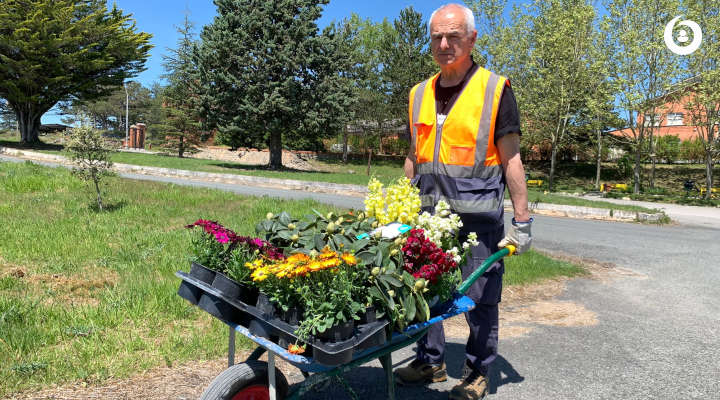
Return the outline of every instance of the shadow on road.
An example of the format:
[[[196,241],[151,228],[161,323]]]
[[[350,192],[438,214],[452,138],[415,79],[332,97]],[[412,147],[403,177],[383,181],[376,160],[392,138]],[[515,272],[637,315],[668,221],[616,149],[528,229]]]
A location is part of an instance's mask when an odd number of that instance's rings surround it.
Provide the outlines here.
[[[446,354],[448,373],[451,379],[445,382],[430,385],[409,387],[405,386],[396,386],[396,398],[400,400],[405,399],[418,399],[445,400],[453,386],[457,384],[462,374],[462,365],[465,355],[465,345],[456,343],[447,343]],[[377,367],[367,366],[356,368],[343,375],[345,380],[360,399],[385,399],[387,395],[385,373],[379,365]],[[490,381],[489,392],[495,395],[498,387],[509,384],[522,382],[524,379],[508,360],[499,354],[490,369],[489,377]],[[351,398],[339,382],[333,381],[325,391],[312,391],[301,398],[303,399],[322,400],[338,400]],[[394,368],[408,364],[413,358],[407,350],[399,354],[394,355]]]

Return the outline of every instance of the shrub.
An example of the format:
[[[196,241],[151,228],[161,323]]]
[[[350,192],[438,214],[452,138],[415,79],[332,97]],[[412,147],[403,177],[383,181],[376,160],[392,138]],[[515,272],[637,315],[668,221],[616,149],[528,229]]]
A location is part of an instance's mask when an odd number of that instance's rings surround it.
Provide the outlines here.
[[[77,166],[73,171],[74,174],[84,181],[92,182],[96,191],[98,208],[101,212],[103,210],[100,186],[102,179],[110,175],[112,164],[109,157],[110,149],[105,145],[101,133],[89,127],[78,127],[70,130],[69,134],[70,138],[66,149],[69,153],[71,159]]]

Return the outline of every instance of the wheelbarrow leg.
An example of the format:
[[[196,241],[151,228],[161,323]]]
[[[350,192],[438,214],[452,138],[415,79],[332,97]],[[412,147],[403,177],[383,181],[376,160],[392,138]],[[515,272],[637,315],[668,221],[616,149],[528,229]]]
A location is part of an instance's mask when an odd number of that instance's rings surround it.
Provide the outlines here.
[[[268,369],[269,391],[269,400],[276,400],[276,390],[275,367],[275,355],[273,351],[268,350]]]
[[[392,367],[392,353],[390,352],[379,357],[379,361],[381,362],[382,366],[385,371],[387,383],[388,399],[391,400],[395,400],[395,384],[393,372]]]
[[[235,329],[232,327],[230,327],[229,330],[228,354],[228,367],[232,367],[234,365],[235,357]]]

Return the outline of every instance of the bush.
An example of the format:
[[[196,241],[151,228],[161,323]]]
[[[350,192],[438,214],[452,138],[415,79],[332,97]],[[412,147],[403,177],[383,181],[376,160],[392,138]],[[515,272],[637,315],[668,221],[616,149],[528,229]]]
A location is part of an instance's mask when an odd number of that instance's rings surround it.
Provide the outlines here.
[[[657,158],[663,160],[668,163],[673,163],[678,160],[679,155],[680,157],[681,144],[681,140],[676,136],[672,135],[668,135],[657,138],[655,146],[655,152]]]
[[[82,180],[93,182],[96,191],[98,208],[101,212],[103,208],[100,187],[101,180],[105,177],[111,175],[112,162],[110,160],[110,150],[105,144],[101,133],[89,127],[72,128],[69,132],[70,140],[66,148],[71,159],[77,166],[72,172]]]
[[[694,138],[694,139],[682,141],[680,145],[680,155],[681,159],[695,163],[700,163],[704,161],[705,155],[705,151],[703,146],[703,142],[698,138]]]

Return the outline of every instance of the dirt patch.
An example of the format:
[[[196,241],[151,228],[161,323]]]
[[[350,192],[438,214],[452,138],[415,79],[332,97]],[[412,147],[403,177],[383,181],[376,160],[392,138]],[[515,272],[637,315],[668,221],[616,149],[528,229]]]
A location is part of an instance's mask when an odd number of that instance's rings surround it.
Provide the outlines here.
[[[101,289],[114,287],[119,280],[118,272],[97,266],[83,268],[79,273],[69,274],[65,273],[47,274],[39,274],[27,273],[24,277],[30,286],[32,288],[42,292],[51,291],[54,295],[45,297],[45,303],[50,304],[77,305],[96,305],[100,302],[95,298],[95,294]]]
[[[246,165],[267,165],[269,162],[269,151],[255,151],[251,150],[235,151],[230,151],[229,149],[220,147],[209,147],[207,148],[201,148],[198,152],[191,155],[194,158],[208,159],[236,163]],[[283,151],[282,156],[282,165],[288,168],[305,171],[317,171],[318,169],[292,152],[288,151]]]
[[[112,379],[100,385],[94,385],[83,382],[52,388],[38,392],[19,394],[3,399],[6,400],[77,400],[100,399],[147,400],[187,400],[199,398],[205,388],[209,386],[214,378],[227,368],[227,358],[209,361],[199,362],[191,362],[171,367],[164,366],[155,368],[128,379]],[[277,365],[291,385],[304,379],[298,369],[282,360],[278,360]],[[246,359],[250,353],[244,351],[236,354],[236,360]],[[260,359],[266,361],[266,355]]]

